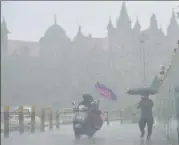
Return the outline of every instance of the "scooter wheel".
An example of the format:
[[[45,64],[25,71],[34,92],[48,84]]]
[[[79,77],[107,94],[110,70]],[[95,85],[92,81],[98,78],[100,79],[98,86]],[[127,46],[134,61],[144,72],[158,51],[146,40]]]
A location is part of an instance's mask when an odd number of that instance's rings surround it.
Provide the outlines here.
[[[89,139],[92,139],[94,135],[94,131],[93,133],[89,133],[88,136]]]
[[[75,134],[75,138],[76,140],[80,140],[80,136],[81,138],[80,134],[76,133]]]

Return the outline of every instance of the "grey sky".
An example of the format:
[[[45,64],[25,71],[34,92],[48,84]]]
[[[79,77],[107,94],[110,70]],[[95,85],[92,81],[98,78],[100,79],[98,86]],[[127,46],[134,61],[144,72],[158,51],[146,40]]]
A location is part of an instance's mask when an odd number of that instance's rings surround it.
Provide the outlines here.
[[[66,31],[68,36],[72,38],[76,35],[79,25],[82,25],[82,30],[86,36],[90,33],[95,37],[103,37],[107,35],[106,27],[109,20],[109,16],[111,16],[114,26],[117,18],[119,16],[122,3],[122,1],[68,1],[38,1],[34,2],[30,1],[20,1],[16,2],[9,1],[5,2],[1,2],[2,10],[1,14],[5,17],[10,33],[9,38],[17,40],[33,40],[38,41],[44,34],[46,30],[53,22],[53,14],[57,14],[57,23],[61,25]],[[179,3],[179,1],[165,1],[161,2],[157,1],[127,1],[126,4],[129,15],[134,25],[137,15],[143,29],[147,28],[149,24],[150,17],[154,12],[157,17],[159,26],[161,25],[165,32],[169,22],[173,7],[177,12],[177,6]]]

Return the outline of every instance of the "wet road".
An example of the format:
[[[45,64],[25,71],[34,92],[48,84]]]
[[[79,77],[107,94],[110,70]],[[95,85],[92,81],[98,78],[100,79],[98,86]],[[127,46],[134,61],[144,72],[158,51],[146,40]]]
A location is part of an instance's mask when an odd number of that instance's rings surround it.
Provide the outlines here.
[[[154,129],[152,139],[151,141],[146,141],[146,138],[142,141],[139,136],[140,136],[140,132],[139,132],[137,124],[121,124],[117,122],[114,122],[109,126],[104,125],[102,129],[96,134],[93,140],[89,140],[85,137],[80,140],[79,142],[75,142],[73,134],[72,126],[70,125],[64,125],[58,130],[51,131],[47,131],[43,133],[37,132],[34,134],[25,133],[22,135],[17,134],[19,133],[11,133],[10,138],[6,139],[2,137],[1,140],[1,144],[4,145],[92,145],[90,144],[99,145],[169,145],[165,142],[167,142],[165,138],[159,130],[155,126]]]

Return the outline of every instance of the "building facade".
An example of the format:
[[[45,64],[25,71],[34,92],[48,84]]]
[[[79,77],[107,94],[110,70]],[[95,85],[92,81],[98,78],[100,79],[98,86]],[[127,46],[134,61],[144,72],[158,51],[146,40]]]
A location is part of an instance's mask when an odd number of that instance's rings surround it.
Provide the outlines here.
[[[9,103],[12,99],[22,103],[33,103],[38,102],[39,105],[43,99],[44,104],[56,102],[62,97],[66,102],[60,105],[70,105],[72,100],[79,100],[82,93],[89,92],[98,98],[100,97],[95,90],[94,85],[97,81],[105,84],[115,91],[120,99],[115,103],[111,103],[108,106],[124,107],[126,105],[134,104],[135,98],[129,98],[126,94],[126,89],[135,86],[149,85],[153,80],[154,76],[159,72],[159,66],[168,62],[172,55],[173,50],[176,46],[176,42],[179,38],[179,28],[174,11],[173,10],[166,36],[163,31],[159,26],[155,14],[152,15],[150,19],[150,26],[145,30],[141,30],[140,22],[137,18],[135,25],[132,27],[131,21],[128,15],[125,3],[123,3],[120,15],[116,21],[116,27],[113,23],[110,18],[107,27],[107,37],[103,38],[96,38],[91,35],[87,36],[84,36],[81,26],[78,27],[77,33],[74,39],[70,40],[65,31],[56,21],[56,16],[54,16],[54,23],[46,31],[38,42],[29,42],[13,40],[8,40],[8,30],[4,19],[1,25],[1,55],[4,56],[4,72],[2,95],[2,100],[5,103]],[[104,106],[109,102],[102,100]],[[143,76],[144,69],[146,73],[145,80]],[[144,68],[144,60],[145,62],[145,69]],[[17,81],[19,84],[15,85]]]

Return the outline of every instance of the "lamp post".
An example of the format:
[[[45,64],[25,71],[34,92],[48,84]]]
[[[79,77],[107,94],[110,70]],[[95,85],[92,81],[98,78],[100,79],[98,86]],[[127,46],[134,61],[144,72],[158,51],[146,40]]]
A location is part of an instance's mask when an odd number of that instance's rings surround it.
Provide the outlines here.
[[[179,86],[177,87],[175,87],[175,96],[176,110],[177,124],[177,133],[178,141],[178,145],[179,145]]]
[[[140,49],[141,49],[141,56],[142,54],[141,59],[142,62],[142,56],[143,58],[143,83],[145,87],[146,83],[146,64],[145,60],[146,62],[145,57],[145,50],[144,45],[145,41],[143,37],[140,39],[140,44],[142,45]],[[143,35],[142,34],[142,36],[143,36]]]
[[[178,141],[178,145],[179,145],[179,87],[178,85],[175,89],[176,103],[176,107],[177,121],[177,133]],[[179,49],[179,39],[178,41],[178,51]],[[177,50],[174,52],[177,53]]]
[[[176,104],[176,108],[177,120],[177,133],[178,141],[178,145],[179,145],[179,101],[178,103],[179,99],[179,85],[178,88],[175,88]],[[177,53],[177,49],[179,50],[179,40],[178,38],[177,45],[178,43],[178,48],[174,50],[175,53]],[[175,14],[177,14],[177,18],[179,19],[179,11]],[[177,8],[179,8],[179,5],[177,5]]]
[[[179,145],[179,85],[177,81],[174,85],[174,94],[175,98],[174,96],[175,100],[175,104],[176,112],[177,126],[177,133],[178,145]],[[178,53],[179,49],[179,39],[177,42],[178,46],[178,48],[175,48],[174,51],[175,54],[174,55],[177,53]],[[174,79],[178,80],[179,79],[178,74],[176,77],[178,77]]]

